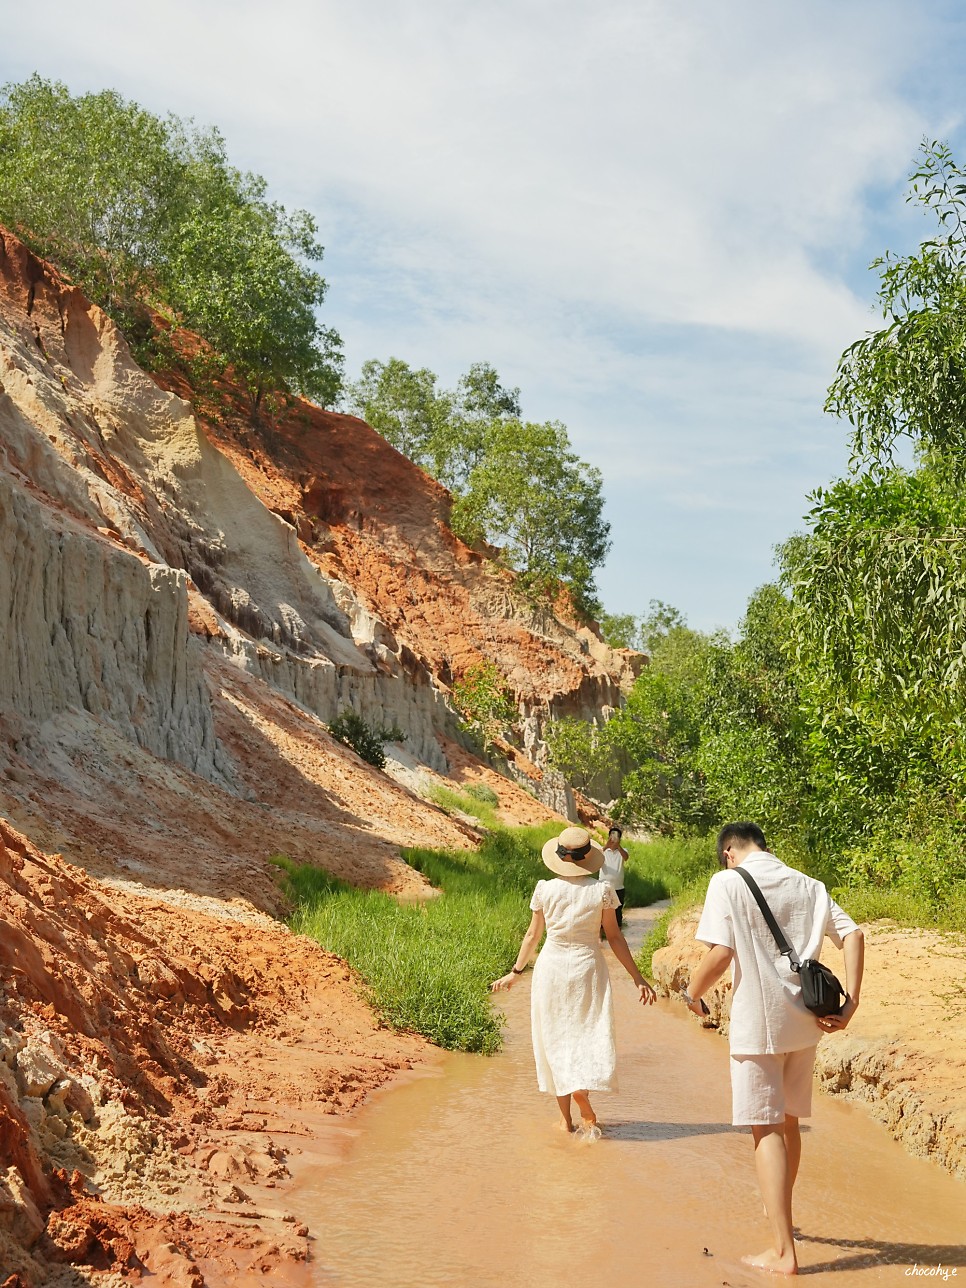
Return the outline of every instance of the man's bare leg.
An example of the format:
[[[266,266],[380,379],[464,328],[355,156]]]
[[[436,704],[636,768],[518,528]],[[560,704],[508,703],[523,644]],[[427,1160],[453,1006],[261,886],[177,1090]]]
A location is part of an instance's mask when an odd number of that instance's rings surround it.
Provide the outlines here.
[[[597,1122],[596,1115],[591,1105],[587,1091],[580,1091],[573,1092],[573,1099],[579,1110],[581,1117],[582,1124],[586,1129],[595,1126]]]
[[[802,1145],[799,1118],[786,1114],[784,1134],[788,1173],[789,1206],[791,1210],[793,1192],[799,1169],[801,1157]]]
[[[571,1114],[571,1096],[569,1094],[565,1096],[557,1096],[556,1099],[563,1121],[561,1125],[567,1132],[572,1133],[574,1130]]]
[[[794,1174],[790,1166],[791,1161],[786,1145],[784,1124],[752,1126],[757,1176],[764,1205],[774,1233],[774,1246],[757,1255],[742,1257],[743,1262],[756,1268],[786,1275],[798,1274],[798,1267],[792,1230],[791,1193],[798,1162],[796,1157]],[[797,1145],[800,1158],[800,1134]],[[797,1119],[796,1128],[791,1134],[797,1135]]]

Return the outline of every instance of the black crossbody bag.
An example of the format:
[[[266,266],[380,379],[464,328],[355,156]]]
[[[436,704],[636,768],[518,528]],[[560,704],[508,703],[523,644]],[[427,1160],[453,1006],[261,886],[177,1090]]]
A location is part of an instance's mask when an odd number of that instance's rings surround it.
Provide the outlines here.
[[[820,1017],[840,1014],[847,995],[836,976],[818,960],[810,959],[799,962],[754,879],[739,865],[733,869],[744,880],[755,899],[775,939],[781,954],[787,956],[792,970],[800,975],[803,1003],[809,1011]]]

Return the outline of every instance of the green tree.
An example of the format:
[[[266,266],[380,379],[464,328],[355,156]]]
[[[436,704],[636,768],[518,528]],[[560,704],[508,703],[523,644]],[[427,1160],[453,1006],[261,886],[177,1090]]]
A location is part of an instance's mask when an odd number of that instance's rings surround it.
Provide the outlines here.
[[[590,790],[595,780],[608,772],[614,762],[614,748],[609,733],[609,726],[567,717],[556,720],[549,720],[544,727],[543,734],[550,766],[562,773],[571,785],[583,792]]]
[[[229,166],[222,137],[214,130],[200,131],[172,116],[160,119],[110,90],[72,97],[65,85],[36,76],[0,90],[0,217],[37,252],[52,259],[125,328],[141,360],[170,361],[171,349],[153,331],[151,308],[176,310],[172,321],[197,332],[212,346],[211,365],[232,368],[258,411],[268,390],[302,394],[330,404],[339,390],[341,361],[339,336],[319,323],[315,312],[325,296],[325,280],[311,267],[323,256],[311,216],[267,201],[264,180]]]
[[[341,386],[341,341],[334,330],[321,326],[316,312],[326,296],[326,281],[310,267],[324,256],[313,217],[303,210],[288,214],[281,205],[268,201],[265,181],[258,176],[242,173],[229,165],[220,136],[215,132],[191,138],[181,133],[177,142],[191,199],[186,213],[170,233],[163,273],[164,297],[227,359],[249,393],[254,411],[259,411],[266,395],[277,390],[302,394],[327,407],[335,401]]]
[[[757,819],[767,832],[801,844],[808,832],[813,801],[805,723],[800,709],[800,694],[791,671],[792,604],[778,586],[771,583],[760,588],[750,599],[735,643],[719,637],[710,656],[701,739],[695,759],[717,818],[751,817]]]
[[[401,359],[391,357],[388,362],[369,360],[363,364],[360,379],[349,386],[346,392],[346,402],[349,409],[362,418],[410,460],[429,471],[436,463],[438,439],[445,438],[450,423],[453,405],[453,397],[437,389],[438,376],[426,368],[414,369]]]
[[[966,457],[966,273],[966,173],[954,161],[945,143],[923,143],[920,167],[911,176],[908,201],[920,204],[938,221],[937,235],[924,241],[916,254],[901,257],[888,252],[871,265],[880,273],[878,300],[888,325],[854,343],[843,354],[825,406],[830,413],[847,417],[852,425],[853,460],[855,465],[888,466],[898,438],[907,437],[922,452],[936,451],[961,469]]]
[[[454,507],[454,523],[462,533],[483,535],[490,543],[502,547],[507,563],[520,571],[524,586],[541,596],[552,592],[561,583],[568,587],[578,608],[591,615],[599,611],[593,576],[610,547],[609,524],[604,520],[601,471],[584,463],[572,450],[565,427],[557,421],[540,424],[508,420],[495,423],[489,435],[485,454],[469,476],[466,493]]]
[[[863,835],[923,842],[922,816],[954,817],[966,788],[966,509],[963,502],[966,427],[966,176],[944,144],[925,144],[907,196],[935,220],[936,230],[912,255],[878,258],[879,301],[887,325],[846,349],[829,392],[827,408],[852,422],[852,476],[813,493],[809,533],[787,542],[782,552],[784,583],[791,592],[795,672],[805,715],[818,829],[837,847],[854,846]],[[916,469],[897,469],[892,460],[897,442],[908,439],[921,462]]]
[[[637,632],[638,646],[644,651],[650,653],[655,651],[671,632],[686,626],[685,618],[678,609],[659,599],[649,600],[648,610],[639,620]]]
[[[453,705],[462,718],[463,726],[480,737],[484,751],[489,750],[496,738],[504,735],[517,716],[517,709],[504,677],[494,663],[488,660],[482,660],[467,669],[461,678],[454,683],[452,691]]]
[[[625,703],[608,724],[608,737],[627,756],[631,768],[624,778],[617,808],[618,816],[665,835],[706,830],[714,820],[705,777],[698,760],[708,696],[712,662],[716,641],[683,625],[670,628],[651,654],[650,663],[638,677]]]
[[[49,257],[84,287],[94,301],[110,312],[131,308],[154,283],[164,257],[170,220],[179,221],[187,202],[183,169],[170,146],[170,126],[112,91],[72,98],[65,85],[33,76],[23,84],[7,84],[0,92],[0,218],[38,252]]]
[[[346,404],[409,458],[442,482],[455,495],[450,520],[454,531],[471,545],[483,541],[502,548],[504,563],[520,573],[523,590],[539,599],[552,599],[564,584],[578,609],[590,617],[599,612],[593,574],[609,550],[609,524],[604,521],[601,472],[581,461],[572,450],[566,428],[557,421],[539,425],[521,421],[519,389],[505,387],[491,364],[474,363],[451,392],[439,388],[437,375],[426,368],[414,369],[398,357],[387,361],[367,360],[358,381],[348,387]]]
[[[966,707],[966,500],[945,474],[930,465],[917,471],[897,470],[845,480],[815,494],[811,534],[784,547],[785,577],[792,591],[796,663],[803,700],[812,714],[814,745],[837,797],[850,794],[855,825],[877,813],[878,802],[915,783],[966,787],[965,717]]]
[[[461,377],[450,400],[449,420],[441,432],[438,428],[432,443],[434,475],[457,496],[465,494],[473,472],[485,459],[494,428],[506,421],[521,418],[519,388],[508,389],[503,386],[495,369],[489,363],[473,363],[468,372]]]
[[[632,614],[613,614],[603,613],[600,618],[599,624],[604,641],[612,648],[617,649],[623,648],[630,649],[637,648],[639,620]]]
[[[621,615],[602,614],[600,621],[601,630],[606,643],[615,648],[631,648],[651,654],[672,629],[686,625],[683,615],[674,607],[658,599],[652,599],[649,603],[647,612],[639,617],[631,614]]]

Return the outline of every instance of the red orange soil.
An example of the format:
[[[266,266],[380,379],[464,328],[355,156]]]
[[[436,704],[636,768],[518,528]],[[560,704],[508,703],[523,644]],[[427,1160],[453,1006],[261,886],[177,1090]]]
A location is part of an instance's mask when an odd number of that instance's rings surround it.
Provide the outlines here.
[[[308,1233],[289,1220],[274,1193],[287,1174],[284,1157],[304,1132],[302,1111],[343,1113],[427,1049],[423,1040],[378,1029],[345,963],[253,912],[249,922],[206,914],[122,890],[109,888],[55,856],[45,856],[5,824],[0,827],[0,973],[0,1144],[8,1171],[0,1189],[0,1267],[32,1284],[49,1283],[50,1268],[65,1262],[94,1271],[150,1272],[159,1284],[237,1283],[248,1271],[285,1267],[281,1282],[299,1283]]]

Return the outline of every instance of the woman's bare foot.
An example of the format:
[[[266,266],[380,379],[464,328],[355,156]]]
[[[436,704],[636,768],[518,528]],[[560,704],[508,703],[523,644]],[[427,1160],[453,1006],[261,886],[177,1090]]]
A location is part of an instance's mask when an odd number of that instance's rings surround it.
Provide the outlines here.
[[[575,1130],[574,1124],[569,1120],[562,1120],[557,1123],[559,1130],[572,1134]]]
[[[597,1118],[586,1092],[573,1092],[573,1098],[574,1102],[577,1106],[580,1113],[582,1126],[585,1130],[589,1130],[597,1125]]]
[[[786,1275],[798,1275],[798,1266],[794,1251],[783,1256],[770,1248],[760,1254],[742,1256],[742,1263],[754,1268],[772,1273]]]

